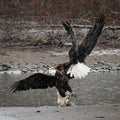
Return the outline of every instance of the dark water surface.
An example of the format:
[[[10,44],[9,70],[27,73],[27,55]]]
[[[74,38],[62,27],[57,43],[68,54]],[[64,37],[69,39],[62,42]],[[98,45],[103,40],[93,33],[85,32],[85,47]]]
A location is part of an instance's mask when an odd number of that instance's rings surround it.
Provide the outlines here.
[[[106,72],[102,73],[91,73],[84,79],[78,80],[74,80],[74,79],[70,81],[70,84],[75,92],[76,92],[77,96],[76,98],[71,98],[71,101],[75,102],[75,104],[82,105],[102,104],[106,103],[111,104],[120,104],[120,72]],[[10,94],[9,89],[10,85],[14,82],[29,76],[30,75],[29,73],[25,74],[15,74],[1,73],[0,76],[0,106],[30,106],[57,105],[56,100],[57,97],[55,88],[52,88],[44,90],[31,90],[27,91],[17,92],[13,94]]]

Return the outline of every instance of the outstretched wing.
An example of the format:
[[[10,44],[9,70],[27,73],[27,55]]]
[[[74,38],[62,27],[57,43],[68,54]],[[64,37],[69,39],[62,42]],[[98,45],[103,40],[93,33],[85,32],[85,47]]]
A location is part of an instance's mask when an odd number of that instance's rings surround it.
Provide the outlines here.
[[[95,24],[93,28],[90,29],[88,33],[79,47],[77,53],[79,54],[77,56],[79,60],[79,62],[84,62],[84,60],[86,57],[87,56],[88,56],[96,44],[99,37],[102,31],[103,27],[105,23],[105,19],[104,15],[100,15],[97,19]]]
[[[55,76],[52,76],[40,73],[35,73],[37,74],[34,74],[22,80],[14,82],[10,88],[10,91],[13,93],[17,91],[23,91],[31,89],[45,89],[49,87],[53,87],[55,84],[55,80],[56,80]]]

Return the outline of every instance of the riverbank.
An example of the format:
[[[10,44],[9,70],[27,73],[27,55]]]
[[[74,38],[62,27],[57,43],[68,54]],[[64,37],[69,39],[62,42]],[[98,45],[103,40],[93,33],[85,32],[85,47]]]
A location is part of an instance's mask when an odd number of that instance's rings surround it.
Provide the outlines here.
[[[34,107],[0,107],[0,120],[57,120],[55,119],[60,120],[120,120],[120,105],[109,105],[105,104],[107,105],[99,105],[85,106],[67,107],[61,107],[61,108],[54,106]]]
[[[52,50],[46,49],[9,49],[2,48],[0,54],[0,72],[6,72],[4,71],[10,72],[14,72],[18,73],[25,72],[42,72],[46,71],[48,67],[61,63],[63,63],[70,60],[69,59],[69,58],[65,56],[68,56],[68,52],[69,48],[59,49],[50,49]],[[99,72],[110,71],[120,71],[120,49],[109,49],[105,50],[103,49],[101,50],[97,48],[86,58],[86,62],[85,63],[93,69],[90,69],[94,72],[99,71]]]

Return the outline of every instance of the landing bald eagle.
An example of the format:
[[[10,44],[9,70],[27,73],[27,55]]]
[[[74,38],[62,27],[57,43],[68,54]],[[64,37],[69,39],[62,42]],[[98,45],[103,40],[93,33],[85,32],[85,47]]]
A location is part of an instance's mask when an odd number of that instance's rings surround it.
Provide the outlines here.
[[[90,68],[84,64],[85,59],[91,52],[96,44],[99,37],[102,31],[103,27],[105,23],[105,19],[104,15],[100,15],[96,20],[96,22],[94,26],[90,29],[80,45],[77,48],[76,41],[74,35],[74,33],[71,26],[70,25],[68,21],[67,23],[67,21],[63,23],[64,26],[66,30],[70,36],[70,39],[72,43],[72,46],[69,52],[69,62],[68,62],[52,67],[52,69],[56,69],[64,72],[69,78],[73,78],[80,79],[85,77],[90,72]]]
[[[82,45],[79,45],[77,49],[76,45],[76,41],[74,37],[74,33],[71,26],[70,25],[67,21],[63,23],[63,25],[70,36],[70,39],[72,43],[72,46],[69,52],[69,61],[65,63],[60,64],[54,67],[51,67],[48,73],[52,75],[48,75],[41,73],[37,73],[30,76],[29,77],[19,81],[14,82],[11,87],[10,89],[13,93],[17,91],[23,91],[31,89],[46,89],[49,87],[56,87],[56,88],[58,91],[58,97],[57,101],[60,106],[62,106],[66,104],[69,99],[66,95],[67,90],[68,91],[72,93],[70,94],[73,96],[75,96],[75,94],[69,84],[69,79],[74,78],[78,78],[85,77],[88,73],[90,70],[90,68],[85,65],[84,62],[85,59],[90,53],[94,47],[102,31],[103,27],[105,23],[105,19],[103,15],[102,15],[98,17],[95,24],[93,28],[91,28],[81,44]]]
[[[66,92],[68,91],[72,93],[71,95],[74,96],[74,92],[72,92],[72,89],[68,83],[68,77],[64,74],[59,71],[56,71],[55,75],[54,76],[50,75],[48,75],[41,73],[36,73],[22,80],[14,82],[10,88],[10,91],[13,93],[17,91],[25,91],[31,89],[47,89],[48,87],[53,88],[51,87],[56,87],[56,88],[58,92],[57,94],[59,94],[58,103],[60,106],[64,106],[63,105],[68,103],[64,103],[70,99],[66,96]]]

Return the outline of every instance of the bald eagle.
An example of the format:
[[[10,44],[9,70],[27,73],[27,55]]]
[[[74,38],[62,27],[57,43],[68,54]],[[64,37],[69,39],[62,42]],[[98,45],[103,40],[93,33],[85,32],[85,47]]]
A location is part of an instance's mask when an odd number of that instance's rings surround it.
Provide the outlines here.
[[[69,78],[73,78],[80,79],[85,77],[90,72],[90,68],[84,64],[85,60],[85,59],[91,52],[96,44],[99,37],[102,31],[103,27],[105,23],[105,19],[104,15],[101,14],[96,20],[96,22],[94,26],[90,29],[80,45],[79,44],[77,48],[76,41],[74,35],[74,33],[71,26],[70,27],[70,23],[66,21],[66,22],[63,23],[63,25],[66,30],[70,36],[70,39],[72,43],[72,46],[69,52],[69,61],[65,63],[60,64],[56,66],[53,66],[52,69],[56,69],[64,72]]]
[[[72,89],[68,83],[68,77],[64,74],[59,71],[56,71],[56,72],[54,76],[50,75],[48,75],[41,73],[36,73],[22,80],[14,82],[11,86],[10,89],[11,92],[13,93],[17,91],[25,91],[31,89],[47,89],[48,87],[53,88],[51,87],[56,87],[57,91],[58,91],[57,94],[59,94],[58,99],[58,101],[57,99],[59,105],[62,106],[65,104],[67,104],[66,100],[67,101],[69,101],[68,95],[67,97],[66,94],[67,91],[71,92],[72,94],[70,95],[74,96],[74,92],[72,93]]]
[[[72,89],[69,84],[69,80],[73,78],[77,78],[76,79],[84,77],[90,72],[90,68],[84,64],[84,61],[85,59],[90,53],[94,47],[102,31],[103,27],[105,23],[105,19],[103,15],[102,15],[98,17],[94,26],[94,27],[91,28],[81,44],[80,44],[77,49],[76,42],[76,41],[74,37],[74,33],[71,26],[70,25],[67,21],[62,24],[70,36],[70,39],[72,43],[72,46],[69,52],[69,61],[65,63],[60,64],[56,66],[51,67],[49,70],[49,75],[41,73],[37,73],[30,76],[22,80],[14,82],[10,88],[11,92],[13,93],[17,91],[23,91],[31,89],[46,89],[49,87],[56,87],[58,96],[57,102],[59,106],[63,106],[67,104],[69,100],[69,98],[66,94],[66,93],[68,90],[71,94],[71,96],[76,96],[75,92],[72,91]]]

